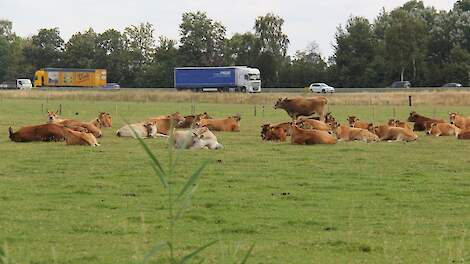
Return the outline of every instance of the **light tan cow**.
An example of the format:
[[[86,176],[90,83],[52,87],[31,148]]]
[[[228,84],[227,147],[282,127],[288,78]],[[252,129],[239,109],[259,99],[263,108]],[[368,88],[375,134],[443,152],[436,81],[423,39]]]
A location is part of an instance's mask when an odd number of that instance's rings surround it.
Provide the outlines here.
[[[456,126],[461,129],[470,129],[470,117],[466,117],[454,112],[455,113],[449,113],[449,116],[450,124],[452,124]]]
[[[175,148],[180,149],[209,149],[214,150],[221,149],[224,147],[217,141],[217,137],[206,127],[197,128],[188,130],[177,130],[173,132],[173,136],[172,138]]]
[[[431,126],[426,132],[427,135],[432,135],[437,137],[442,136],[457,136],[461,133],[461,129],[454,125],[446,123],[432,123]]]
[[[370,142],[375,142],[379,141],[379,139],[377,135],[365,129],[346,126],[335,122],[334,123],[330,123],[332,130],[336,135],[338,141],[361,141],[369,143]]]
[[[144,138],[152,138],[160,136],[161,137],[167,137],[167,135],[159,134],[157,132],[158,130],[156,121],[150,121],[152,122],[138,123],[134,124],[126,125],[122,127],[116,131],[116,135],[120,137],[130,137],[137,138],[135,137]],[[133,131],[134,129],[135,133]]]
[[[378,136],[381,141],[386,140],[406,141],[408,142],[417,140],[418,136],[412,130],[399,127],[390,126],[386,125],[379,125],[381,126],[376,126],[374,129],[375,134]]]
[[[75,131],[71,129],[67,128],[63,128],[65,140],[67,145],[81,145],[96,146],[100,146],[100,145],[97,141],[96,137],[91,133],[81,132]]]

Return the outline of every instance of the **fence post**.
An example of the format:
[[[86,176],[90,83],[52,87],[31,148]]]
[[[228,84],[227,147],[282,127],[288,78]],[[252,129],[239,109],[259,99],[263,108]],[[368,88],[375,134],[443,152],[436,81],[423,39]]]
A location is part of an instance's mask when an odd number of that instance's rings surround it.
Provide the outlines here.
[[[263,104],[262,109],[262,116],[264,119],[265,113],[265,107]]]
[[[59,115],[62,115],[62,104],[60,104],[59,107]]]
[[[254,115],[256,118],[257,112],[257,108],[255,104],[254,109]]]
[[[412,107],[412,97],[410,94],[408,97],[408,101],[409,107]]]
[[[45,113],[44,112],[44,104],[41,104],[41,114]]]

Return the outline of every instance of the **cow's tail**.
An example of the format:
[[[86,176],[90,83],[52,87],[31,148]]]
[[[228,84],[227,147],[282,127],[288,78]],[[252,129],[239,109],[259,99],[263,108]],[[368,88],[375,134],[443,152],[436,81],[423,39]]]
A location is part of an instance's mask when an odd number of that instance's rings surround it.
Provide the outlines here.
[[[9,127],[9,138],[11,139],[13,134],[13,130],[12,127]]]

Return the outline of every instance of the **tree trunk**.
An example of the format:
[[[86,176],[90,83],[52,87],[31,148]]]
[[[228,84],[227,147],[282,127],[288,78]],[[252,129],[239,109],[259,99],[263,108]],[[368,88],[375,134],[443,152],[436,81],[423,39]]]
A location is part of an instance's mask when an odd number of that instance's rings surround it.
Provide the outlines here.
[[[402,67],[401,72],[401,80],[403,83],[404,79],[404,75],[405,67]]]
[[[416,60],[413,56],[413,82],[416,82]]]

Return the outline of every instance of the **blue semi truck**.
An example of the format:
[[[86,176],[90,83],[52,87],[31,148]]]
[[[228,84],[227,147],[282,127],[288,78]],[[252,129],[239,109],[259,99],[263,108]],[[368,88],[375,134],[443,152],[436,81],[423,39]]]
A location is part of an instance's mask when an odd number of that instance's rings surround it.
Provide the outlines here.
[[[261,88],[260,71],[255,68],[251,68],[244,66],[229,66],[227,67],[180,67],[174,69],[174,87],[179,91],[184,90],[188,90],[200,92],[205,91],[213,91],[228,92],[232,91],[237,92],[248,92],[252,93],[261,92]]]

